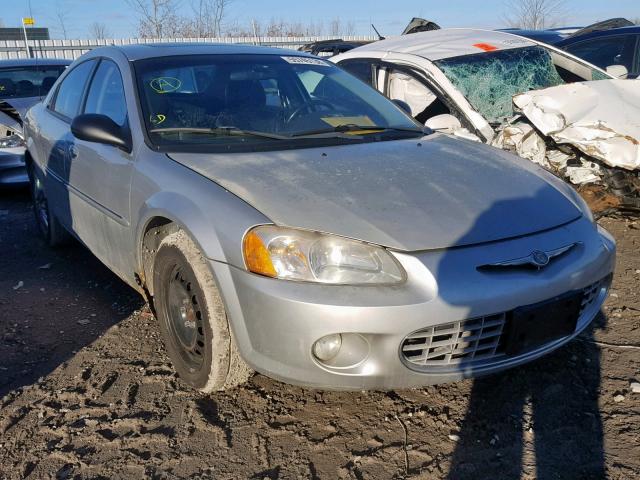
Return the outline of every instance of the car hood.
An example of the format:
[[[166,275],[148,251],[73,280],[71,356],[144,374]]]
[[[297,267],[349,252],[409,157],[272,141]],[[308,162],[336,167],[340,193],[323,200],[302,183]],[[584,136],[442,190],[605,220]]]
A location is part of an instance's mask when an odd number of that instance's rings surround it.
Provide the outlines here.
[[[0,102],[3,102],[11,106],[17,113],[20,117],[24,117],[27,110],[37,103],[41,101],[43,97],[37,96],[36,97],[14,98],[0,98]]]
[[[547,173],[532,163],[492,147],[439,134],[434,134],[423,138],[271,152],[222,154],[170,153],[170,158],[214,181],[259,210],[276,224],[332,233],[406,251],[426,250],[481,243],[529,234],[558,226],[578,218],[582,214],[569,198],[545,180]]]
[[[41,100],[41,97],[13,98],[4,99],[0,97],[0,125],[3,125],[9,129],[22,135],[22,119],[25,115],[27,110]]]

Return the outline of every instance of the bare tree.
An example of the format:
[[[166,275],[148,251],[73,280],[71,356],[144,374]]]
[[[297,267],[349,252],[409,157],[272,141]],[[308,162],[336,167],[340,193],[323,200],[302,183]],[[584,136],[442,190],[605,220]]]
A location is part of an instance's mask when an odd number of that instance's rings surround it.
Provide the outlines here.
[[[222,36],[224,27],[224,22],[230,6],[234,0],[195,0],[192,4],[193,13],[195,18],[189,19],[184,19],[187,25],[187,29],[192,31],[198,37],[215,37]]]
[[[68,11],[65,6],[62,2],[58,0],[55,5],[54,20],[58,25],[58,27],[64,39],[68,39],[68,29],[67,27],[69,18],[68,15]]]
[[[504,19],[510,27],[536,30],[548,28],[555,26],[561,21],[564,13],[565,0],[508,0],[505,5]]]
[[[139,16],[138,34],[144,38],[160,38],[174,35],[177,28],[181,20],[177,13],[177,5],[175,0],[126,0],[129,5]]]
[[[105,24],[100,22],[93,22],[89,27],[89,34],[92,38],[101,40],[109,38],[110,34]]]

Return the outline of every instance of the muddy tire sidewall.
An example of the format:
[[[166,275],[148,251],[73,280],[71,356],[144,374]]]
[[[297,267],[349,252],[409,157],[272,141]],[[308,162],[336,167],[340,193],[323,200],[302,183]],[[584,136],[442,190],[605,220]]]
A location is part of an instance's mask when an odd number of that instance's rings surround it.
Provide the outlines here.
[[[169,236],[161,243],[155,258],[153,272],[154,304],[161,331],[167,351],[180,378],[192,387],[205,392],[223,389],[229,369],[230,359],[230,345],[231,339],[223,303],[209,268],[192,241],[182,231]],[[196,370],[184,360],[184,354],[178,338],[169,323],[176,320],[171,318],[169,303],[169,282],[177,266],[190,283],[190,287],[197,299],[201,325],[203,330],[202,365]]]

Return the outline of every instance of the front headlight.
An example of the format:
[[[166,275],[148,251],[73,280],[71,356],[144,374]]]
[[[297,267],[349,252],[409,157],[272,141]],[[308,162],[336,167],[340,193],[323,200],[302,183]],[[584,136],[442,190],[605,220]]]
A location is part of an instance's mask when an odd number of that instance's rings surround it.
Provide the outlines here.
[[[0,139],[0,148],[11,148],[25,146],[25,142],[18,134],[13,134]]]
[[[287,228],[266,225],[253,228],[245,236],[243,243],[243,254],[247,269],[254,273],[280,279],[315,282],[329,284],[395,284],[403,282],[405,278],[404,270],[385,248],[337,236]]]

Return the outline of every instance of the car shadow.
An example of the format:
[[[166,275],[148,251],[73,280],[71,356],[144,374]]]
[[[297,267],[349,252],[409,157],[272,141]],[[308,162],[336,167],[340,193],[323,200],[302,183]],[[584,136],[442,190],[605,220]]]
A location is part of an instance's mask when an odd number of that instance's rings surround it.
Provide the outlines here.
[[[574,478],[606,478],[605,468],[602,420],[599,411],[598,401],[600,384],[600,350],[592,341],[594,329],[605,327],[607,319],[601,311],[594,321],[579,337],[560,349],[533,362],[499,374],[476,378],[473,384],[466,413],[459,429],[453,437],[456,441],[447,478],[454,480],[485,478],[518,479],[525,477],[542,479],[563,478],[567,472],[575,472]],[[509,200],[507,204],[495,205],[475,220],[465,237],[477,237],[475,229],[486,229],[486,225],[495,220],[495,211],[527,212],[529,205],[544,201],[545,186],[533,196]],[[464,302],[458,291],[450,294],[442,289],[439,296],[451,306],[465,308],[467,318],[477,318],[488,313]],[[446,253],[438,266],[438,270],[449,271],[461,262],[454,253]],[[526,274],[490,281],[511,282],[528,281]],[[491,284],[488,280],[481,295],[484,299],[491,299]],[[517,257],[506,249],[500,253],[506,261]],[[532,269],[530,275],[537,275],[539,271]],[[513,328],[508,322],[505,329]],[[538,288],[545,287],[538,282]],[[508,216],[501,221],[509,221]],[[507,322],[511,321],[507,312]]]
[[[590,341],[596,328],[603,328],[607,318],[601,313],[592,327],[569,345],[550,355],[514,371],[475,380],[471,392],[468,409],[458,434],[459,438],[452,457],[448,478],[454,480],[485,478],[516,479],[525,478],[551,479],[562,478],[569,472],[574,472],[572,478],[606,478],[602,423],[598,403],[600,384],[600,352],[598,347]]]
[[[0,281],[0,397],[23,386],[32,384],[74,356],[76,352],[95,341],[108,329],[144,306],[140,295],[121,281],[103,265],[80,243],[73,241],[67,246],[57,249],[49,248],[42,239],[36,225],[28,189],[0,190],[0,252],[0,270],[2,274]]]

